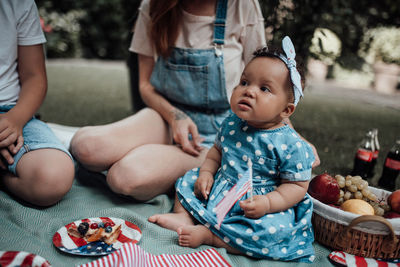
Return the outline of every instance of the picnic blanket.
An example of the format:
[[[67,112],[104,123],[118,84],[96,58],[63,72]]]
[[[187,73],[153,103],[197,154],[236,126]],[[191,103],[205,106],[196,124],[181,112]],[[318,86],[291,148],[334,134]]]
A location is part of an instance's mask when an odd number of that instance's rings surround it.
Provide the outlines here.
[[[96,217],[109,217],[120,218],[135,224],[142,230],[142,236],[137,245],[153,255],[170,254],[188,254],[212,248],[205,245],[195,249],[178,246],[178,235],[173,231],[162,228],[147,221],[148,217],[156,213],[166,213],[171,211],[173,207],[173,196],[164,194],[144,203],[137,202],[131,198],[120,196],[112,192],[106,184],[104,174],[90,172],[76,164],[76,178],[70,191],[61,201],[52,207],[40,208],[24,203],[5,192],[3,188],[0,189],[0,251],[24,251],[39,255],[49,261],[52,266],[73,266],[85,264],[100,257],[80,256],[64,253],[54,246],[52,242],[53,235],[63,226],[77,220]],[[218,253],[232,266],[316,266],[333,266],[329,261],[328,257],[330,250],[314,242],[316,257],[313,264],[267,260],[259,260],[244,256],[228,254],[225,249],[217,248]]]

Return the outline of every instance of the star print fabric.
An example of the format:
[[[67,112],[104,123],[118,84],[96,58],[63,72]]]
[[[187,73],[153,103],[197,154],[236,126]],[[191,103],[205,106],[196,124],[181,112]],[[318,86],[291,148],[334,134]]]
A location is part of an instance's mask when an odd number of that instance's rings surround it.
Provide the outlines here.
[[[264,195],[276,189],[280,184],[282,178],[293,181],[305,181],[311,179],[311,167],[314,159],[311,147],[299,137],[297,133],[287,125],[273,130],[263,130],[252,127],[232,113],[223,122],[214,144],[221,150],[221,165],[214,178],[215,180],[208,201],[196,198],[194,194],[194,185],[199,173],[199,168],[192,169],[177,181],[176,186],[178,198],[182,204],[196,219],[229,245],[252,257],[265,258],[288,261],[312,262],[315,258],[312,243],[314,241],[311,221],[312,211],[312,202],[308,194],[299,203],[285,211],[267,214],[260,218],[254,219],[247,218],[239,205],[239,201],[250,197],[250,192],[244,195],[232,208],[228,213],[220,226],[218,226],[215,211],[216,205],[222,200],[224,196],[237,182],[241,175],[245,173],[248,167],[247,162],[250,157],[253,163],[253,195]]]

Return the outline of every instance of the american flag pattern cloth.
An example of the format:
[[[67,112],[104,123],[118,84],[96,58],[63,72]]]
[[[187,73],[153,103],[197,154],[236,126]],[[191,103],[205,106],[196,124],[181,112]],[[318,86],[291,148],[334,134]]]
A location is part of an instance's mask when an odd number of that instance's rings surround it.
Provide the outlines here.
[[[60,228],[53,236],[53,244],[59,249],[64,252],[81,255],[107,255],[122,247],[123,243],[130,242],[138,243],[142,234],[138,226],[128,221],[119,218],[105,217],[97,217],[95,218],[91,218],[74,221]],[[81,222],[96,223],[104,222],[102,223],[112,222],[116,225],[121,225],[121,232],[114,244],[108,245],[103,242],[96,242],[88,243],[84,238],[76,237],[68,234],[68,229],[73,226],[78,227]]]
[[[252,189],[252,164],[250,159],[248,159],[248,165],[249,167],[245,173],[238,181],[236,185],[231,188],[225,196],[215,208],[217,219],[217,224],[220,226],[222,222],[226,215],[232,207],[237,201],[239,199],[247,192]]]
[[[334,262],[341,266],[358,267],[400,267],[400,261],[399,259],[395,260],[392,262],[386,261],[370,258],[366,258],[359,256],[352,255],[342,251],[334,251],[329,254],[329,258]]]
[[[28,252],[18,251],[0,251],[0,266],[5,267],[20,266],[47,267],[51,266],[49,262],[40,256]]]
[[[232,266],[213,248],[189,254],[175,255],[170,254],[154,255],[147,252],[137,245],[132,243],[125,243],[120,250],[118,250],[113,253],[103,257],[97,260],[80,266],[81,267],[165,267],[171,267],[175,266],[188,267],[208,267],[212,266],[227,267]]]

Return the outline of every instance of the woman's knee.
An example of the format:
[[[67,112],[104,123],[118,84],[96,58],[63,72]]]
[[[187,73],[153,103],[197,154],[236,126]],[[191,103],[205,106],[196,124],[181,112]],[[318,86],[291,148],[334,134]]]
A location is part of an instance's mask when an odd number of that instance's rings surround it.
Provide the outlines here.
[[[129,164],[122,162],[117,162],[109,171],[107,175],[107,182],[111,189],[116,193],[124,195],[131,196],[138,200],[146,200],[150,198],[147,194],[147,189],[150,185],[149,181],[153,180],[150,173],[146,170],[144,166],[139,166],[139,164]]]
[[[82,128],[76,132],[71,141],[70,150],[73,156],[79,161],[84,164],[92,162],[96,156],[96,147],[101,146],[101,136],[97,135],[92,126],[88,126]]]

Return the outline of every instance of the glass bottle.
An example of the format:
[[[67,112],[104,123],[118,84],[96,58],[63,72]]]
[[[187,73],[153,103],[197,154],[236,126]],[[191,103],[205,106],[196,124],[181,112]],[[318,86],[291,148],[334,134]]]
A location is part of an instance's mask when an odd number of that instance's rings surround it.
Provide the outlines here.
[[[375,147],[373,135],[373,131],[371,130],[372,131],[368,131],[362,141],[359,145],[354,159],[354,166],[352,171],[351,174],[353,176],[359,175],[360,176],[364,179],[368,178],[368,177],[371,167],[373,157],[373,153],[375,149]]]
[[[383,188],[390,191],[394,191],[395,190],[396,180],[399,175],[400,171],[400,139],[398,139],[395,144],[390,150],[387,155],[385,160],[383,169],[382,174],[378,182],[378,185]]]
[[[378,156],[379,156],[380,146],[378,138],[378,128],[377,130],[376,128],[372,130],[374,143],[374,148],[372,160],[371,162],[369,171],[367,176],[371,178],[373,177],[375,173],[374,170],[377,160]]]

